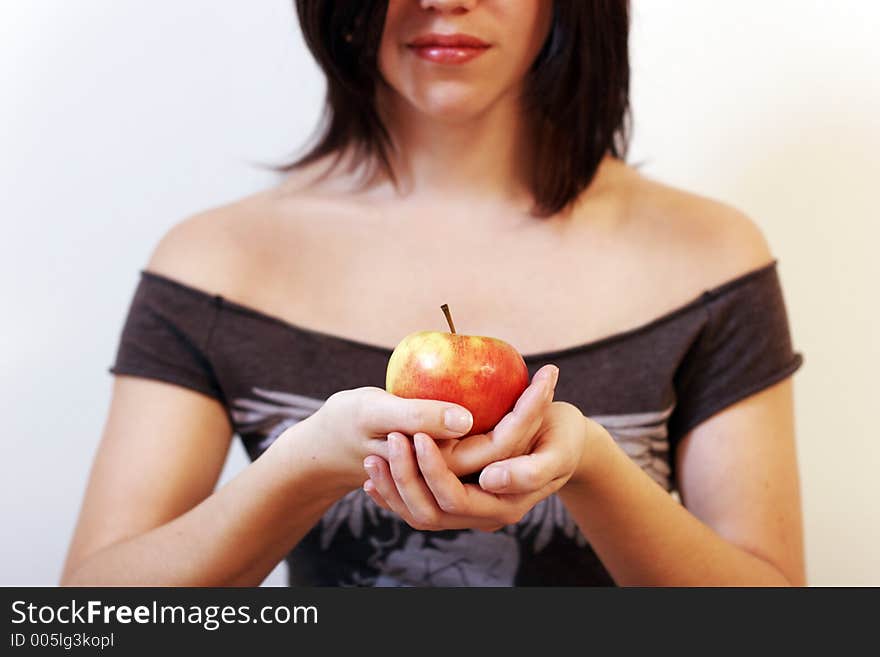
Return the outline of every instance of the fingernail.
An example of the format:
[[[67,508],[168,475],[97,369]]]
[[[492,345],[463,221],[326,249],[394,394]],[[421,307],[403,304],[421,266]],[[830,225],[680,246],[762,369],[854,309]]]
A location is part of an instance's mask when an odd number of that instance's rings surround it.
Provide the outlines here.
[[[549,377],[549,382],[551,389],[555,388],[558,378],[559,372],[559,368],[555,366],[552,366],[552,370]]]
[[[372,475],[376,470],[376,462],[372,459],[366,458],[363,463],[364,468]]]
[[[446,428],[451,431],[459,433],[463,433],[469,430],[472,424],[472,419],[470,413],[460,408],[448,408],[444,413],[444,423]]]
[[[556,387],[556,378],[559,372],[554,366],[547,373],[544,377],[544,399],[545,401],[549,399],[553,396],[553,391]]]
[[[490,467],[483,472],[480,478],[480,486],[487,489],[498,490],[506,488],[510,483],[510,475],[508,469],[501,467]]]
[[[424,445],[423,443],[424,437],[419,434],[414,434],[413,438],[415,450],[418,455],[422,454],[424,450]]]

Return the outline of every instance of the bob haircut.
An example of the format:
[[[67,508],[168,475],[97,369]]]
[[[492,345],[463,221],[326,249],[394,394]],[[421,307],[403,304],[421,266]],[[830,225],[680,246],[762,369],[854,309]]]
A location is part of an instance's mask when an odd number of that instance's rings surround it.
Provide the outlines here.
[[[554,0],[553,17],[549,35],[527,73],[522,100],[535,153],[529,184],[535,201],[530,214],[544,218],[566,209],[591,182],[605,153],[624,160],[629,147],[631,120],[629,97],[630,68],[628,50],[630,19],[630,0]],[[361,0],[357,2],[339,2],[335,0],[294,0],[306,44],[326,76],[326,103],[315,145],[295,161],[275,168],[280,172],[288,172],[335,153],[334,168],[346,150],[355,153],[348,170],[366,161],[374,174],[379,165],[396,187],[397,183],[388,154],[393,146],[376,106],[376,85],[385,84],[378,69],[378,52],[389,0]]]

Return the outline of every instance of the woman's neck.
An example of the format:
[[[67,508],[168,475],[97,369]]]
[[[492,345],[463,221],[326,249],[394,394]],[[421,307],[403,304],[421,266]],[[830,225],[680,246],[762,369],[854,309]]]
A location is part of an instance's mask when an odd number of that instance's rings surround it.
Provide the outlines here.
[[[401,194],[407,199],[422,202],[458,200],[470,203],[510,205],[526,208],[532,201],[528,179],[528,165],[531,159],[525,125],[516,99],[512,93],[499,98],[481,112],[464,118],[450,116],[448,120],[426,115],[397,94],[388,94],[380,109],[387,118],[385,122],[397,150],[391,156]]]

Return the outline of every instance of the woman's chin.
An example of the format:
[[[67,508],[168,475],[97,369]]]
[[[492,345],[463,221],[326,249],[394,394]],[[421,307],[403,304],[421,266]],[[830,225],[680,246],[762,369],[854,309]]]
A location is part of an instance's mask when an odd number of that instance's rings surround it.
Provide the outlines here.
[[[468,97],[442,98],[425,99],[415,105],[423,114],[437,121],[447,123],[459,123],[471,121],[485,111],[486,107],[485,98]]]

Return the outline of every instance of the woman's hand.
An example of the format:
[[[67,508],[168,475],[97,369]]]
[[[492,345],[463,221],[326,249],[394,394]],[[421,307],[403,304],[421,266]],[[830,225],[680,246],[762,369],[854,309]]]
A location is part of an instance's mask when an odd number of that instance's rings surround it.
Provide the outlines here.
[[[335,393],[310,417],[286,430],[276,441],[300,462],[309,462],[323,493],[338,497],[360,487],[364,482],[363,460],[369,454],[377,454],[386,459],[390,457],[386,437],[390,431],[403,431],[409,433],[428,432],[444,439],[453,439],[467,434],[474,420],[467,409],[453,403],[422,399],[407,399],[395,396],[377,387],[362,387]]]
[[[544,414],[536,435],[533,451],[492,463],[482,470],[479,485],[462,483],[446,464],[443,455],[431,436],[421,432],[414,434],[412,443],[400,432],[388,434],[388,457],[372,455],[364,459],[364,466],[370,478],[364,485],[364,490],[379,505],[396,513],[415,529],[432,530],[473,528],[494,531],[505,525],[515,523],[538,502],[558,490],[574,476],[583,476],[590,439],[605,429],[587,419],[577,407],[565,402],[553,402]]]
[[[423,399],[405,399],[390,394],[378,387],[366,387],[340,391],[332,395],[314,415],[288,429],[279,439],[279,447],[289,449],[301,463],[305,454],[315,481],[324,495],[339,497],[364,484],[363,458],[370,454],[378,455],[388,461],[390,457],[387,436],[390,432],[402,432],[410,436],[420,432],[432,436],[440,442],[442,454],[456,474],[474,473],[490,462],[528,452],[532,447],[545,410],[549,407],[558,372],[555,366],[549,365],[540,369],[511,412],[490,433],[473,435],[461,440],[472,427],[472,416],[466,408],[452,403]]]
[[[492,430],[484,434],[475,434],[459,440],[445,440],[434,437],[447,465],[454,474],[462,476],[478,472],[490,463],[511,457],[530,453],[534,448],[545,414],[551,406],[559,372],[555,365],[547,364],[535,373],[531,383],[520,396],[512,410],[500,420]]]

